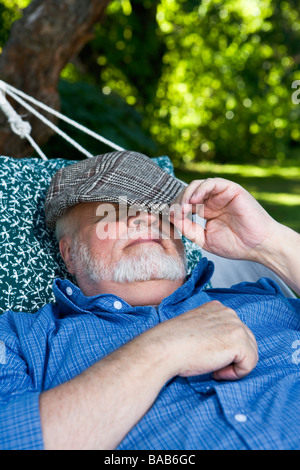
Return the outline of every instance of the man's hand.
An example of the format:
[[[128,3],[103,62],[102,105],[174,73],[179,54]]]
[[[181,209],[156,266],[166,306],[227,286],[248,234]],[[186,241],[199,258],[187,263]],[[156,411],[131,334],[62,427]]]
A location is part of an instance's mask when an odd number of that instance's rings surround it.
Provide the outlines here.
[[[212,301],[161,324],[152,330],[147,332],[148,336],[155,335],[155,342],[161,336],[161,344],[166,344],[166,350],[170,351],[170,369],[171,375],[189,376],[200,375],[212,372],[215,380],[237,380],[249,374],[256,365],[258,360],[257,344],[253,334],[232,309],[226,307],[217,301]]]
[[[195,180],[186,187],[173,202],[173,207],[177,209],[173,213],[170,207],[170,220],[185,237],[193,241],[206,250],[217,255],[233,259],[243,259],[256,260],[261,247],[272,234],[277,224],[253,197],[247,191],[237,184],[221,178],[210,178],[206,180]],[[195,214],[200,207],[201,211],[200,216],[207,220],[205,230],[198,224],[190,220],[187,216],[190,212]]]
[[[289,228],[275,221],[250,194],[238,184],[219,178],[210,178],[206,180],[195,180],[182,191],[174,201],[170,209],[170,220],[179,231],[187,238],[191,240],[207,251],[225,258],[247,260],[261,263],[273,271],[296,292],[300,295],[300,265],[299,261],[300,243],[300,235]],[[192,212],[207,220],[205,229],[191,220],[187,215]],[[172,207],[176,209],[172,213]]]
[[[212,372],[216,380],[234,380],[239,379],[250,373],[256,365],[258,359],[256,342],[252,333],[239,319],[235,312],[215,300],[160,324],[130,341],[71,380],[42,393],[40,397],[40,409],[45,449],[114,449],[130,430],[141,418],[153,404],[165,383],[176,375],[187,377]]]

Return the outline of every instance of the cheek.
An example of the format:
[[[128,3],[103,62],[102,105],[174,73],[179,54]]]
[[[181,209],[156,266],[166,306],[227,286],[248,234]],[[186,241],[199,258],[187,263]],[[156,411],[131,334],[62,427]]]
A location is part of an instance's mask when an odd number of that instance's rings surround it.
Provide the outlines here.
[[[114,238],[110,238],[111,233],[107,233],[106,237],[99,238],[96,230],[89,239],[90,254],[96,259],[99,258],[107,263],[113,263],[119,260],[121,255],[121,251],[118,247],[118,241]]]
[[[179,253],[180,257],[184,259],[185,257],[185,248],[183,243],[182,240],[174,240],[174,243],[176,247],[177,252]]]
[[[96,258],[100,258],[104,260],[110,261],[113,253],[113,245],[109,239],[105,240],[99,240],[97,239],[91,244],[90,249],[91,255]]]
[[[109,221],[102,221],[97,224],[94,235],[99,241],[103,242],[112,241],[116,241],[124,238],[125,240],[127,237],[127,224],[122,221],[118,222],[107,220]]]

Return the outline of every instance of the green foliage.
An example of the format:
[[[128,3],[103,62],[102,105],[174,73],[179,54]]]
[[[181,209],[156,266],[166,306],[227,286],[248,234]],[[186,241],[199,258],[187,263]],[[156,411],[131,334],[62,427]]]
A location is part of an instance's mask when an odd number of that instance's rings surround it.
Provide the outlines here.
[[[113,0],[109,5],[105,21],[95,26],[93,39],[73,62],[67,65],[62,74],[63,81],[60,88],[64,113],[127,148],[133,148],[149,154],[164,153],[170,155],[174,163],[197,161],[240,162],[259,163],[261,159],[282,162],[300,146],[300,105],[292,103],[292,82],[300,79],[299,63],[300,23],[298,0]],[[0,9],[0,47],[4,42],[12,22],[20,13],[17,7],[24,7],[30,0],[3,0]],[[62,148],[52,138],[52,155],[60,153]],[[95,148],[88,138],[86,147],[93,152]]]
[[[166,49],[163,40],[156,33],[157,28],[156,15],[158,0],[136,0],[132,3],[128,0],[118,0],[109,4],[105,21],[100,25],[95,26],[95,37],[80,54],[80,58],[85,67],[96,82],[106,86],[106,92],[113,90],[122,96],[130,105],[135,105],[140,111],[155,98],[157,83],[161,76],[163,63],[162,58]]]
[[[211,162],[199,163],[195,162],[191,162],[184,165],[184,169],[176,169],[176,176],[188,183],[195,179],[203,179],[216,176],[216,174],[223,178],[231,180],[241,185],[249,191],[260,203],[274,219],[300,233],[300,220],[299,216],[300,198],[300,188],[299,184],[300,172],[298,160],[294,162],[295,166],[288,166],[284,163],[279,166],[266,166],[230,164],[218,164]]]
[[[296,2],[280,2],[268,0],[205,0],[201,3],[181,0],[162,0],[157,15],[162,35],[165,39],[168,50],[163,59],[165,66],[157,93],[155,122],[152,127],[152,134],[163,143],[168,142],[173,152],[183,161],[214,159],[221,162],[244,161],[253,161],[265,158],[283,160],[288,152],[291,142],[300,142],[299,126],[300,108],[291,102],[291,84],[299,75],[297,71],[299,57],[295,56],[296,47],[299,42],[300,20]]]
[[[32,0],[1,0],[0,7],[0,53],[2,49],[8,38],[11,27],[14,21],[21,17],[22,13],[22,9],[26,8],[31,1]]]
[[[297,1],[256,0],[163,0],[156,2],[138,0],[114,0],[110,5],[106,22],[96,29],[96,38],[80,56],[90,75],[100,83],[104,92],[116,91],[142,114],[144,126],[159,145],[161,152],[170,154],[175,162],[198,160],[216,160],[220,162],[254,162],[263,159],[282,161],[289,155],[291,147],[298,146],[300,141],[299,121],[300,107],[292,103],[292,82],[300,78],[298,49],[300,32],[300,20]],[[98,69],[92,68],[91,63],[98,65]]]
[[[108,95],[103,94],[99,88],[93,85],[86,83],[61,80],[59,86],[59,90],[61,98],[61,112],[72,119],[126,149],[139,151],[148,155],[155,154],[157,150],[156,146],[143,130],[141,115],[133,107],[128,105],[120,96],[115,93],[111,93]],[[49,158],[66,158],[80,160],[78,159],[87,158],[59,136],[55,134],[43,148],[43,150]],[[112,151],[111,148],[64,122],[57,123],[61,129],[90,152],[95,155]]]

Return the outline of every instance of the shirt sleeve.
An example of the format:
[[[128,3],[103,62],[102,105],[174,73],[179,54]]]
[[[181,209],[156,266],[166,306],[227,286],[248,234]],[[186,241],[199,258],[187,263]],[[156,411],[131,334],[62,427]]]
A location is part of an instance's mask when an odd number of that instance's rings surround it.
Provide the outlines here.
[[[26,393],[19,395],[12,395],[8,401],[1,400],[0,405],[0,450],[41,450],[44,448],[40,421],[39,404],[39,392],[34,392],[32,393]]]
[[[33,377],[30,365],[24,356],[21,345],[20,345],[22,334],[13,314],[5,313],[0,318],[0,450],[39,450],[43,449],[43,441],[42,430],[40,421],[39,400],[40,391]],[[22,314],[19,317],[24,327],[23,321],[21,320]],[[24,329],[24,335],[28,330]]]

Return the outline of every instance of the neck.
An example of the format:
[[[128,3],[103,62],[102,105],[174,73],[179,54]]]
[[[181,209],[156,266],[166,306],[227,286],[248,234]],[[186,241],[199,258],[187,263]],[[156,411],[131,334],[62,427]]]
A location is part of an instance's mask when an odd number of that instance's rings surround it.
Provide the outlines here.
[[[92,296],[106,293],[115,295],[121,298],[132,306],[159,305],[164,298],[170,295],[183,284],[184,280],[182,279],[175,281],[162,279],[158,280],[154,280],[128,283],[118,283],[111,281],[101,281],[101,284],[82,283],[78,285],[85,296]]]

